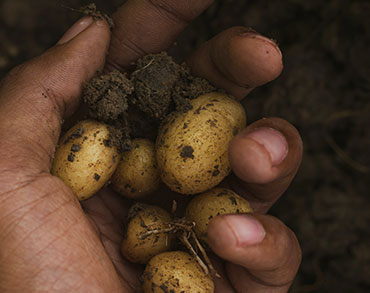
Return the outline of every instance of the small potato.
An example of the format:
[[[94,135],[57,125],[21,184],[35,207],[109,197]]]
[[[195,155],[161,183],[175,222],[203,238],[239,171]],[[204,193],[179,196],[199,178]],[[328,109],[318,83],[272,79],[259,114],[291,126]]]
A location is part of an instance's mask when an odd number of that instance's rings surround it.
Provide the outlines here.
[[[155,154],[155,145],[149,139],[134,139],[132,142],[132,149],[122,154],[122,158],[115,172],[112,177],[112,181],[111,185],[113,189],[124,196],[135,199],[143,197],[155,191],[159,187],[160,178],[157,166]]]
[[[207,243],[207,231],[208,225],[212,218],[224,214],[247,213],[253,212],[253,211],[248,201],[231,190],[224,188],[220,188],[218,187],[194,197],[189,203],[186,209],[185,218],[190,221],[195,223],[194,231],[199,239],[206,243]]]
[[[150,234],[150,231],[165,229],[167,228],[172,219],[168,212],[159,207],[141,204],[136,204],[130,209],[129,216],[131,218],[128,224],[125,236],[121,248],[122,255],[128,260],[135,263],[146,264],[154,255],[167,251],[171,249],[175,238],[173,234],[165,233],[158,233]]]
[[[111,142],[111,135],[107,125],[91,120],[86,120],[80,122],[70,129],[61,139],[55,154],[51,170],[51,173],[64,181],[73,191],[79,200],[83,200],[88,198],[94,194],[104,186],[111,177],[119,162],[120,156],[116,146],[113,146]]]
[[[246,115],[242,105],[226,94],[218,93],[211,93],[200,96],[190,102],[194,108],[185,113],[174,113],[164,124],[159,131],[156,144],[157,150],[157,159],[159,171],[162,179],[172,190],[184,194],[193,194],[203,192],[214,187],[222,181],[230,172],[230,166],[228,156],[228,148],[231,140],[246,124]]]
[[[145,269],[143,279],[143,287],[144,293],[156,292],[160,293],[167,292],[175,293],[192,292],[202,293],[209,292],[214,292],[214,284],[210,276],[204,273],[204,272],[200,266],[190,254],[180,251],[173,251],[171,252],[165,252],[157,255],[150,260]]]

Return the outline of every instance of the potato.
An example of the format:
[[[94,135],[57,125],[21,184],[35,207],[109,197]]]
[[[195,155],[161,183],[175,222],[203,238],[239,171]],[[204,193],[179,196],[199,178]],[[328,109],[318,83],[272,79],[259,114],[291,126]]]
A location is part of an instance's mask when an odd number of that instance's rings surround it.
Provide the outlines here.
[[[126,152],[122,154],[122,158],[115,172],[112,177],[112,181],[111,185],[113,189],[124,196],[131,198],[141,198],[155,191],[158,187],[160,182],[160,178],[157,166],[155,154],[155,145],[149,139],[134,139],[132,142],[132,150]]]
[[[70,187],[79,200],[83,200],[88,198],[94,194],[105,185],[112,175],[119,163],[120,157],[117,147],[112,145],[111,135],[107,125],[91,120],[86,120],[80,122],[70,129],[62,138],[56,150],[51,170],[51,173],[64,181],[64,183]]]
[[[159,207],[141,204],[135,204],[130,210],[129,214],[130,218],[124,238],[121,247],[122,255],[128,260],[135,263],[145,264],[154,256],[159,253],[167,251],[171,249],[175,238],[174,234],[165,233],[151,234],[144,234],[150,231],[164,229],[168,228],[172,219],[168,212]]]
[[[161,178],[172,190],[184,194],[193,194],[203,192],[212,188],[222,181],[230,172],[230,166],[228,156],[228,147],[231,140],[246,124],[246,116],[242,105],[226,94],[218,93],[211,93],[200,96],[191,101],[193,109],[185,113],[174,113],[164,124],[159,131],[156,144],[157,150],[157,160]]]
[[[185,214],[185,218],[190,221],[195,223],[194,231],[198,238],[207,244],[207,231],[208,225],[212,218],[222,214],[249,213],[253,211],[248,201],[229,189],[218,187],[196,196],[190,201],[186,208]]]
[[[143,279],[143,287],[144,293],[155,292],[161,293],[166,292],[178,293],[185,292],[195,292],[199,293],[208,292],[214,292],[214,284],[210,276],[204,273],[204,272],[200,266],[190,254],[180,251],[173,251],[169,252],[165,252],[157,255],[150,260],[145,269]]]

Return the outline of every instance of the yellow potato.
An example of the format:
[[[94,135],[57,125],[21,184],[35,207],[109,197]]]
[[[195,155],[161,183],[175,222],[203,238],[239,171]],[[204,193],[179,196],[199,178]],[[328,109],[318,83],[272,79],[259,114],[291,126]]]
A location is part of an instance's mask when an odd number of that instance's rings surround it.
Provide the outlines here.
[[[94,194],[105,185],[111,177],[121,159],[116,146],[112,146],[111,141],[111,135],[109,129],[105,124],[90,120],[86,120],[77,124],[68,131],[61,139],[55,154],[51,170],[52,174],[60,178],[64,183],[70,187],[79,200],[83,200],[88,198]]]
[[[203,293],[210,292],[214,292],[214,284],[210,276],[204,273],[204,272],[200,266],[189,253],[178,251],[172,251],[159,254],[152,258],[147,265],[143,277],[143,287],[144,293],[156,292],[160,293],[167,292],[175,293],[192,292]]]
[[[228,156],[228,148],[231,140],[239,131],[245,127],[246,121],[246,116],[242,105],[226,94],[216,93],[209,93],[201,96],[191,101],[193,109],[185,113],[174,113],[164,124],[159,131],[156,144],[157,150],[157,160],[158,166],[162,180],[174,191],[184,194],[193,194],[203,192],[212,188],[222,181],[230,172],[230,166]]]
[[[189,203],[186,209],[185,218],[190,221],[195,223],[194,230],[195,233],[199,239],[206,243],[207,241],[207,230],[209,222],[215,217],[219,215],[226,214],[247,213],[254,212],[248,201],[231,190],[224,188],[220,188],[218,187],[194,197]]]
[[[112,177],[112,188],[119,193],[130,198],[138,198],[143,197],[155,191],[159,187],[160,178],[157,166],[155,154],[155,145],[149,139],[134,139],[132,142],[132,149],[122,154],[122,158],[115,172]]]
[[[135,263],[145,264],[155,255],[169,250],[172,248],[174,240],[174,234],[164,233],[158,233],[150,234],[150,231],[165,229],[169,227],[169,223],[171,223],[171,217],[167,211],[159,207],[141,204],[137,204],[132,207],[129,214],[131,218],[128,224],[124,239],[121,248],[122,255],[128,260]]]

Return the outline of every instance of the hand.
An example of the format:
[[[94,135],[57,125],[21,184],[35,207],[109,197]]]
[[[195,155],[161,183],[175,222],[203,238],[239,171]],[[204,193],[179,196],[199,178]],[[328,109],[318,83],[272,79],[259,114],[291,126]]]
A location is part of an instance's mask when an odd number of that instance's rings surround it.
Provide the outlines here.
[[[13,69],[1,83],[0,94],[0,292],[138,292],[140,287],[139,278],[142,268],[127,262],[120,256],[119,249],[127,205],[126,201],[106,188],[84,203],[84,211],[73,194],[60,180],[49,173],[52,158],[60,133],[61,125],[77,108],[83,83],[105,67],[125,70],[141,55],[166,49],[189,22],[203,11],[213,1],[128,1],[115,15],[116,28],[113,32],[107,60],[110,35],[109,27],[102,21],[94,21],[90,18],[84,18],[75,24],[56,45],[41,56]],[[298,133],[288,122],[275,118],[261,120],[249,126],[233,140],[230,149],[230,158],[235,176],[228,181],[231,187],[248,199],[256,211],[253,215],[232,215],[219,217],[211,222],[208,233],[210,245],[216,254],[226,261],[216,259],[217,268],[222,274],[222,279],[216,281],[216,292],[287,292],[300,263],[300,249],[294,234],[277,219],[264,214],[286,189],[293,178],[301,161],[302,145]],[[277,77],[282,68],[280,51],[273,42],[244,28],[234,28],[225,31],[202,46],[187,60],[193,71],[241,99],[254,88]]]

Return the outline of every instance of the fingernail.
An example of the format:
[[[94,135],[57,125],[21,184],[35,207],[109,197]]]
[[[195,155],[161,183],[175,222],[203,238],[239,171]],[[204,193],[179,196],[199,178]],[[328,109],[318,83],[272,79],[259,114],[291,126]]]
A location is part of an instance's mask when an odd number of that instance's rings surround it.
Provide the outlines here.
[[[282,55],[282,53],[280,49],[274,40],[268,38],[258,34],[259,35],[255,35],[255,39],[261,40],[262,41],[267,44],[268,44],[274,48],[278,53],[281,57]]]
[[[59,45],[67,43],[79,34],[90,26],[93,22],[93,18],[91,17],[85,16],[80,19],[68,29],[62,37],[58,42]]]
[[[250,215],[226,215],[225,218],[225,223],[227,227],[225,227],[225,232],[228,230],[229,233],[226,233],[226,238],[229,238],[230,243],[234,243],[236,246],[241,247],[251,245],[255,245],[261,242],[265,238],[266,233],[261,223],[257,219]]]
[[[250,138],[257,142],[258,144],[263,145],[267,152],[269,153],[272,165],[275,166],[279,165],[285,158],[288,152],[288,144],[286,139],[284,135],[280,132],[272,128],[264,127],[262,128],[258,128],[247,134],[246,137]]]
[[[262,35],[255,30],[251,28],[241,28],[239,34],[240,36],[250,38],[256,39],[261,41],[271,46],[277,51],[280,56],[282,56],[282,53],[280,49],[274,40],[266,37]]]

